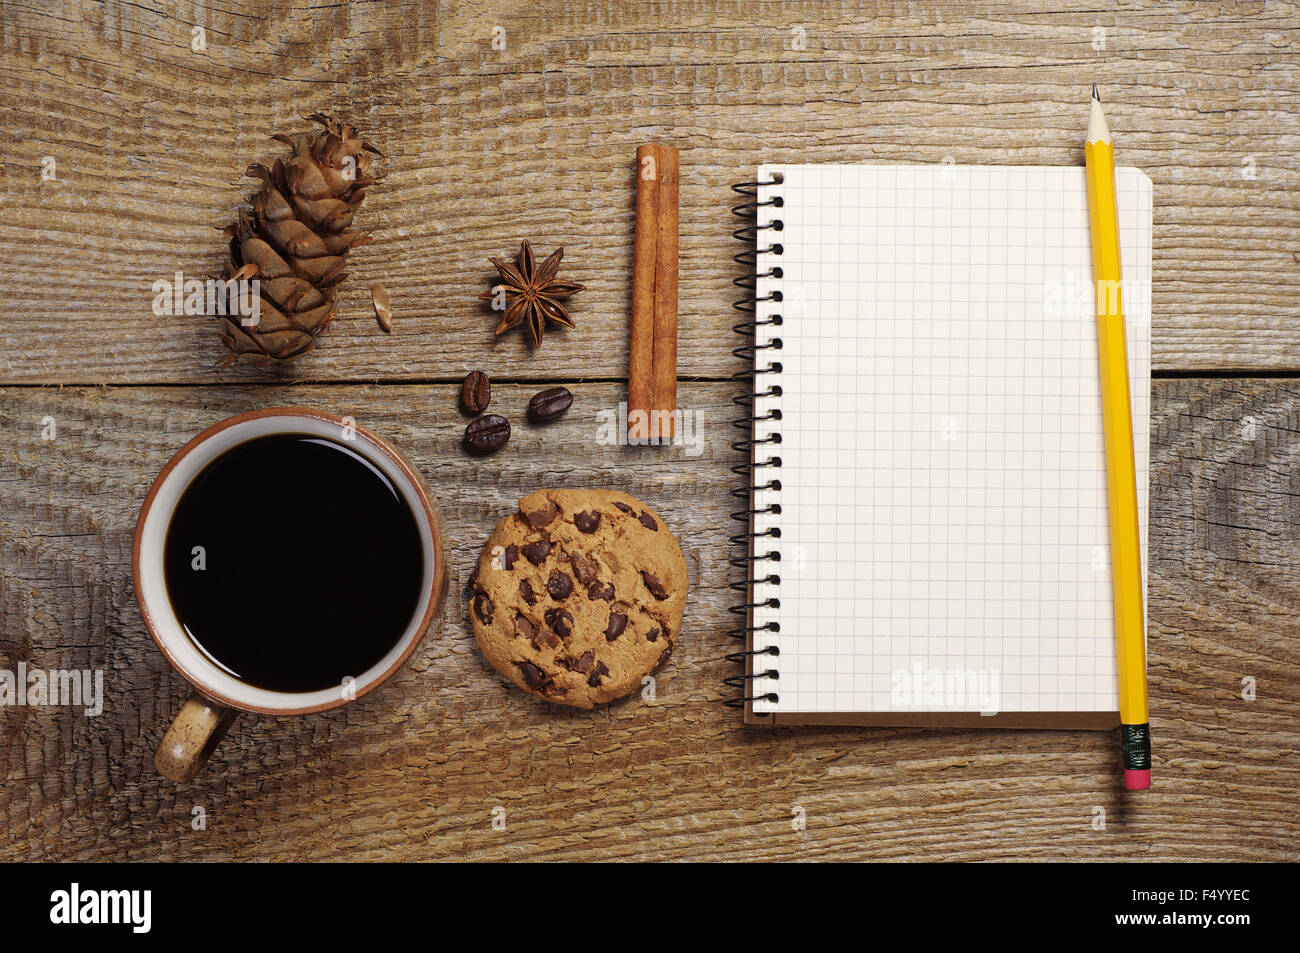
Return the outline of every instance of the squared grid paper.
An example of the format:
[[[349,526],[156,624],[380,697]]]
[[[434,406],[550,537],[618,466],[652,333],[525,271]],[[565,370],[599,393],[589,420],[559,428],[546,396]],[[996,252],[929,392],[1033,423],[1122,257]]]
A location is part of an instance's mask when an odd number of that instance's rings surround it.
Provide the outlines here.
[[[779,680],[755,680],[752,693],[778,692],[779,702],[755,702],[755,712],[980,711],[980,699],[916,695],[920,677],[955,672],[984,678],[1001,712],[1102,712],[1118,710],[1105,467],[1086,184],[1082,167],[848,166],[760,166],[760,182],[783,173],[783,183],[759,189],[759,197],[784,203],[760,208],[759,225],[782,220],[783,231],[763,230],[759,248],[779,241],[784,253],[759,255],[758,272],[780,267],[783,276],[759,280],[758,295],[780,290],[783,301],[760,303],[758,317],[782,314],[783,323],[759,327],[756,344],[782,338],[782,349],[758,351],[755,391],[779,383],[783,394],[756,402],[756,417],[779,408],[781,420],[756,425],[756,438],[779,432],[783,441],[754,448],[755,464],[779,455],[782,467],[756,470],[756,484],[779,478],[782,489],[755,493],[754,509],[780,503],[781,514],[755,516],[755,532],[780,527],[781,537],[755,539],[755,554],[776,550],[781,562],[758,562],[756,576],[779,573],[781,584],[756,583],[752,602],[780,599],[779,608],[755,608],[754,626],[778,621],[780,632],[756,631],[753,648],[779,647]],[[1117,179],[1143,561],[1145,576],[1149,450],[1152,185],[1143,172],[1124,167]],[[771,360],[783,364],[781,374],[763,372]]]

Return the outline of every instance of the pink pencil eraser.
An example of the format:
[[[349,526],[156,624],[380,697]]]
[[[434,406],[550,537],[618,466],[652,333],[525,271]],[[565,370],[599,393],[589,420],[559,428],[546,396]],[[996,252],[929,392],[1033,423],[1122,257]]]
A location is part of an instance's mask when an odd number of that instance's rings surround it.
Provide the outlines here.
[[[1151,773],[1150,769],[1137,770],[1133,769],[1124,769],[1125,788],[1131,790],[1145,790],[1151,788]]]

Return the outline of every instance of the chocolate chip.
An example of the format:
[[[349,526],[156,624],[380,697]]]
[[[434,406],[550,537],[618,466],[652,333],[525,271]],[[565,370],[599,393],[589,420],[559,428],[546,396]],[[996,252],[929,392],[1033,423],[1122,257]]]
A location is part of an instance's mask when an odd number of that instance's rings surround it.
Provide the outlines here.
[[[522,636],[526,638],[531,638],[537,629],[531,621],[521,614],[517,614],[514,627],[516,635]]]
[[[583,674],[587,674],[591,672],[595,663],[594,652],[589,650],[585,652],[578,658],[570,658],[565,661],[566,666],[572,670]]]
[[[535,593],[529,580],[524,579],[519,582],[519,593],[528,605],[534,605],[537,600]]]
[[[598,512],[585,511],[574,514],[574,524],[581,532],[590,534],[595,532],[599,526],[601,517]]]
[[[555,633],[545,627],[539,627],[533,637],[533,642],[539,649],[544,647],[553,649],[561,644],[560,640]]]
[[[524,555],[533,565],[540,566],[546,559],[551,552],[552,546],[550,542],[543,540],[538,540],[522,547],[522,551]]]
[[[588,687],[598,687],[602,677],[609,675],[609,670],[603,661],[596,663],[595,669],[591,673],[587,681]]]
[[[667,662],[671,655],[672,650],[670,646],[662,652],[654,667],[651,671],[651,674],[657,673]]]
[[[651,642],[657,641],[660,635],[660,627],[654,627],[646,633],[646,639]]]
[[[600,599],[608,602],[613,600],[615,595],[615,591],[612,584],[595,581],[588,586],[587,593],[589,600],[595,600]]]
[[[642,569],[641,574],[646,586],[657,600],[664,600],[668,598],[668,593],[660,582],[657,576]]]
[[[627,618],[624,613],[611,612],[605,633],[606,641],[613,641],[619,637],[626,628]]]
[[[519,556],[519,546],[512,544],[505,548],[503,556],[503,565],[506,570],[512,569]]]
[[[569,557],[577,582],[585,586],[595,579],[597,572],[597,567],[594,559],[586,557],[579,553],[572,553]]]
[[[558,570],[552,570],[547,585],[548,592],[555,600],[562,600],[568,598],[573,590],[573,580],[568,574]]]
[[[494,605],[487,593],[479,589],[476,593],[473,599],[473,608],[480,621],[485,625],[491,624],[494,611]]]
[[[529,687],[536,689],[541,687],[546,680],[544,673],[535,665],[529,662],[519,662],[518,665],[522,676]]]
[[[632,507],[625,503],[616,501],[614,505],[624,513],[629,513],[633,512]]]
[[[560,637],[567,638],[571,635],[574,621],[570,612],[556,607],[547,610],[545,614],[546,622]]]
[[[637,517],[640,523],[652,531],[658,531],[658,525],[654,518],[647,512],[643,512]]]
[[[548,502],[545,506],[538,510],[524,514],[530,526],[535,529],[540,529],[548,525],[558,517],[559,513],[558,508],[554,502]]]

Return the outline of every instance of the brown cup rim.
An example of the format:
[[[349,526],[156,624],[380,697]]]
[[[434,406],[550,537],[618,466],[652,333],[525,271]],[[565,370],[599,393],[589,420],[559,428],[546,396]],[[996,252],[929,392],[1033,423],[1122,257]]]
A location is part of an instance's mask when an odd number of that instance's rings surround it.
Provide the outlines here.
[[[301,407],[283,406],[244,412],[216,423],[199,433],[174,454],[155,479],[140,510],[133,539],[132,556],[132,572],[136,601],[147,629],[168,663],[201,694],[222,705],[242,711],[272,715],[304,715],[333,709],[360,699],[391,678],[408,660],[424,639],[441,602],[446,572],[441,525],[430,500],[430,492],[417,470],[392,446],[371,431],[338,415]],[[297,417],[327,422],[340,427],[351,427],[391,460],[410,482],[421,505],[431,533],[434,555],[434,568],[430,597],[416,634],[398,658],[382,673],[351,696],[319,704],[294,708],[270,708],[248,704],[226,696],[202,683],[178,663],[161,638],[140,588],[140,564],[144,525],[159,489],[181,460],[219,433],[236,425],[269,417]]]

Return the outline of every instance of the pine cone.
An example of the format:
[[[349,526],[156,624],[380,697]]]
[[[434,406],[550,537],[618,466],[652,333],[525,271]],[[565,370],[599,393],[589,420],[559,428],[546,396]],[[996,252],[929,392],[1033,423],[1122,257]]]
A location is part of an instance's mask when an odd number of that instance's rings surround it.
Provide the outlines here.
[[[241,210],[237,223],[224,230],[229,237],[232,263],[223,277],[259,280],[260,319],[254,327],[241,326],[239,316],[222,317],[220,336],[231,352],[217,363],[222,368],[244,357],[256,362],[283,361],[308,351],[332,320],[336,307],[336,287],[346,275],[343,270],[349,250],[369,240],[369,234],[348,230],[370,184],[371,154],[383,155],[368,142],[358,137],[356,127],[317,112],[305,118],[319,123],[324,129],[295,135],[278,134],[271,137],[290,146],[293,154],[286,160],[276,159],[270,170],[260,164],[251,165],[246,174],[262,179],[262,188],[251,198],[251,210]]]

